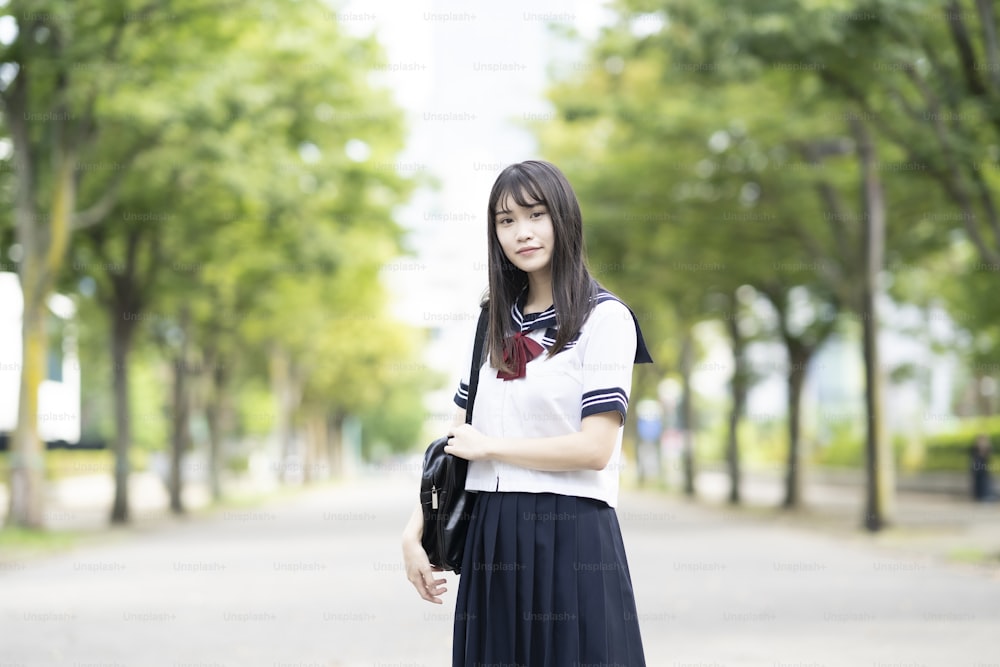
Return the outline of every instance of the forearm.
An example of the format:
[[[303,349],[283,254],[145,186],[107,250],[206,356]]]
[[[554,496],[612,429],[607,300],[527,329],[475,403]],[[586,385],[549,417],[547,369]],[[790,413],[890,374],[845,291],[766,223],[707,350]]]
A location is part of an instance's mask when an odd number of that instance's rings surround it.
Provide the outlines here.
[[[559,436],[539,438],[491,438],[487,451],[487,458],[527,468],[544,471],[599,470],[606,466],[611,453],[603,442],[592,434],[578,432]]]
[[[423,530],[423,512],[419,503],[415,508],[403,532],[403,541],[412,540],[420,542]]]
[[[451,429],[445,452],[472,461],[489,459],[542,471],[602,470],[608,465],[617,444],[622,422],[620,412],[610,410],[583,418],[580,431],[552,437],[510,438],[484,435],[471,426],[464,424]]]
[[[487,438],[486,457],[518,466],[545,471],[602,470],[608,465],[617,443],[621,422],[618,412],[605,412],[583,418],[580,432],[550,437],[522,438]]]

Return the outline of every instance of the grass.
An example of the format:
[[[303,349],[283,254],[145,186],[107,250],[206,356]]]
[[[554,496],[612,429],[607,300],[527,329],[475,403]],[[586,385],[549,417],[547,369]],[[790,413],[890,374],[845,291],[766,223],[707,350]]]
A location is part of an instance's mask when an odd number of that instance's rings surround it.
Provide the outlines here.
[[[0,568],[6,563],[15,563],[26,559],[55,554],[71,550],[91,536],[75,531],[59,531],[44,529],[34,529],[19,527],[9,526],[0,529]]]
[[[961,547],[950,550],[947,555],[948,559],[960,563],[975,565],[1000,565],[1000,552],[996,551],[987,551],[983,549],[975,547]]]
[[[51,482],[80,475],[113,474],[115,463],[114,453],[110,449],[98,450],[74,450],[56,449],[46,451],[44,455],[46,481]],[[130,451],[129,458],[132,471],[148,470],[150,451],[134,448]],[[9,479],[10,452],[0,452],[0,479]]]
[[[18,527],[8,527],[0,529],[0,548],[7,549],[36,549],[40,550],[61,549],[74,545],[79,537],[79,534],[71,531],[55,531],[40,529],[33,529]]]

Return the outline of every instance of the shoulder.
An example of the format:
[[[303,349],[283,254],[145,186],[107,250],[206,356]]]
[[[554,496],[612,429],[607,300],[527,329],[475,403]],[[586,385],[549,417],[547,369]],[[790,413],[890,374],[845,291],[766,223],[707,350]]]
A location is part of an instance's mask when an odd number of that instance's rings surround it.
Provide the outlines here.
[[[595,302],[589,319],[585,326],[598,327],[607,333],[601,335],[609,335],[623,341],[628,340],[627,347],[631,347],[634,342],[635,356],[634,363],[652,363],[653,361],[643,337],[638,320],[629,306],[619,297],[613,293],[599,286],[593,298]]]
[[[598,338],[604,343],[615,341],[624,346],[631,338],[633,342],[637,334],[631,310],[622,300],[610,293],[605,292],[595,296],[595,302],[589,315],[582,328],[582,336],[588,339]]]
[[[624,322],[632,323],[632,313],[628,306],[616,295],[602,288],[594,297],[594,304],[587,322],[595,323],[610,318],[620,319]]]

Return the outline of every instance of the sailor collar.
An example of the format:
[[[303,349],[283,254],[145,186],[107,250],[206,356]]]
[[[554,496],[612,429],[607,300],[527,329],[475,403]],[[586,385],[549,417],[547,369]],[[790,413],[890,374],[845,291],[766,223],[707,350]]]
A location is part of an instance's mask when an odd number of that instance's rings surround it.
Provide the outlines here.
[[[528,290],[524,289],[515,300],[511,307],[511,315],[515,330],[525,334],[531,331],[544,328],[557,328],[557,318],[554,305],[550,306],[543,312],[524,314],[523,309]]]
[[[558,326],[558,319],[554,304],[541,312],[524,314],[523,309],[527,294],[526,287],[517,297],[511,307],[510,313],[514,330],[518,332],[523,336],[534,330],[545,329],[545,334],[541,341],[543,346],[547,349],[554,343]],[[644,341],[638,321],[634,312],[618,297],[601,286],[592,299],[595,306],[605,301],[612,300],[619,302],[628,309],[632,317],[635,328],[637,345],[634,363],[654,363]]]

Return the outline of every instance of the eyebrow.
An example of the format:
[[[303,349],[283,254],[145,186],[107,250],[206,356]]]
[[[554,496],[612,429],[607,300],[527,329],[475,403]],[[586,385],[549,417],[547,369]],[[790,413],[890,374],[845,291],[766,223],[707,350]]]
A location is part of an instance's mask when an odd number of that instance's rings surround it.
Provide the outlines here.
[[[523,208],[532,209],[536,208],[540,206],[547,206],[545,202],[541,201],[536,201],[536,202],[523,207]],[[507,209],[503,209],[495,211],[494,217],[502,215],[510,214],[512,212]]]

